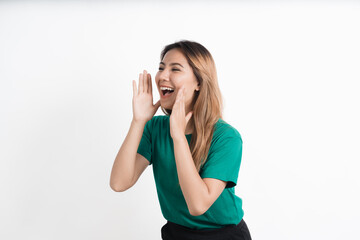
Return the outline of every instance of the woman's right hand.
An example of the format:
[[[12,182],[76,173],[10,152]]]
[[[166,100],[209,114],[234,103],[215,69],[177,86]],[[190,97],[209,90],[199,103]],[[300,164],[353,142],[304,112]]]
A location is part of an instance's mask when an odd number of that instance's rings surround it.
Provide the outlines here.
[[[152,83],[151,76],[145,69],[142,74],[139,74],[139,79],[138,90],[134,79],[133,82],[133,98],[132,102],[133,108],[133,121],[140,122],[145,122],[145,123],[153,117],[157,110],[160,106],[160,100],[153,106]]]

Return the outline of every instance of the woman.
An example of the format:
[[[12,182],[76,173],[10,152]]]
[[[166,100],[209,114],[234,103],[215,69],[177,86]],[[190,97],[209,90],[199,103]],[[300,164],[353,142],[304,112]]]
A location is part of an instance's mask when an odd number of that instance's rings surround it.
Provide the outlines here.
[[[243,219],[242,200],[236,196],[234,187],[237,181],[242,153],[242,140],[238,131],[222,119],[222,99],[218,85],[215,64],[211,55],[205,47],[198,43],[189,41],[180,41],[166,46],[161,53],[159,70],[155,77],[156,86],[160,94],[160,100],[153,106],[152,85],[151,75],[144,71],[139,77],[138,89],[133,79],[133,119],[128,133],[116,157],[111,174],[110,185],[114,191],[125,191],[134,185],[147,166],[153,164],[153,172],[162,213],[167,222],[161,229],[162,239],[167,240],[179,239],[183,240],[211,239],[251,239],[249,231]],[[165,115],[153,116],[160,106]]]

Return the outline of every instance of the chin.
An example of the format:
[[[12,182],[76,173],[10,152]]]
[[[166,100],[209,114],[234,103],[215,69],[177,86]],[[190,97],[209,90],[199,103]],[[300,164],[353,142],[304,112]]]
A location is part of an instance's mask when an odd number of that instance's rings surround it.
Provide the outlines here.
[[[168,110],[172,110],[172,107],[165,106],[161,106],[162,108]]]
[[[170,104],[166,103],[163,103],[159,102],[161,103],[161,107],[166,109],[170,109],[171,110],[173,106],[174,103]]]
[[[172,106],[170,106],[162,104],[161,107],[167,111],[168,113],[169,111],[168,110],[172,111]]]

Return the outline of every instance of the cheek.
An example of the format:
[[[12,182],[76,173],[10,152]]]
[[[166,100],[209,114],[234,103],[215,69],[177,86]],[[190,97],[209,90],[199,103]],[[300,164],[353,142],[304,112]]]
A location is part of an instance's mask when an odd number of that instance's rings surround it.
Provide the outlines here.
[[[192,102],[194,95],[195,94],[191,91],[192,92],[187,92],[185,97],[185,101],[187,104]]]

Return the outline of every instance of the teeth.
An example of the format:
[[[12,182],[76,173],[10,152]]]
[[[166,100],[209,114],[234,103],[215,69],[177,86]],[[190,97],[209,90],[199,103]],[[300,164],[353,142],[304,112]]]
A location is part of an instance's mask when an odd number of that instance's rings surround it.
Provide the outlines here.
[[[166,87],[160,87],[160,90],[167,90],[174,91],[174,89]]]

